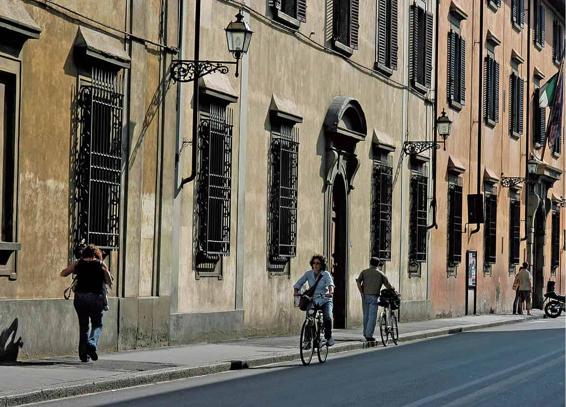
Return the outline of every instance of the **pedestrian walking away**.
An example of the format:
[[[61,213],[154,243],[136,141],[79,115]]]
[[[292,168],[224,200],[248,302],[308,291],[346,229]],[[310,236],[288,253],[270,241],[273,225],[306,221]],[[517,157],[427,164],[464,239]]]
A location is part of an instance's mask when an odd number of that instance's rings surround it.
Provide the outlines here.
[[[519,281],[518,289],[520,300],[518,314],[522,314],[523,301],[526,305],[527,314],[531,316],[531,300],[532,280],[533,282],[532,276],[528,268],[529,264],[526,262],[524,262],[517,275],[518,283]]]
[[[359,291],[362,297],[363,315],[363,335],[367,341],[376,341],[373,336],[375,328],[378,308],[379,294],[383,285],[390,289],[394,290],[384,273],[380,269],[384,264],[379,258],[373,257],[370,260],[370,267],[362,271],[356,280]]]
[[[325,337],[328,346],[334,346],[334,341],[332,334],[333,297],[334,287],[334,283],[331,274],[326,269],[326,261],[323,255],[316,254],[311,257],[310,263],[311,269],[304,273],[293,286],[295,299],[301,296],[299,292],[307,282],[309,287],[316,287],[312,296],[313,300],[309,307],[322,310],[323,314]]]
[[[102,321],[105,304],[105,284],[111,286],[112,280],[107,268],[101,260],[102,254],[99,248],[92,244],[87,246],[82,250],[81,257],[77,262],[73,262],[61,272],[61,276],[65,277],[71,274],[75,275],[76,283],[74,290],[74,307],[78,316],[79,326],[79,357],[82,362],[87,362],[89,358],[96,362],[98,358],[97,352],[99,339],[101,335],[103,325]]]

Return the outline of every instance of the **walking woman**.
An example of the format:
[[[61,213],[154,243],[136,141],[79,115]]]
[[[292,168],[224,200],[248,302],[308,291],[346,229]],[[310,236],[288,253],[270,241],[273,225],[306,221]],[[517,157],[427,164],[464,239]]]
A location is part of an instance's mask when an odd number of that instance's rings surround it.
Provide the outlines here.
[[[102,332],[102,322],[105,297],[104,283],[111,285],[111,278],[107,268],[101,260],[102,254],[99,248],[91,244],[82,249],[81,258],[76,262],[71,263],[68,267],[61,272],[61,276],[65,277],[71,274],[75,274],[76,278],[76,284],[74,290],[74,306],[78,316],[79,324],[79,357],[82,362],[87,362],[89,358],[96,362],[98,358],[97,352],[99,339]]]

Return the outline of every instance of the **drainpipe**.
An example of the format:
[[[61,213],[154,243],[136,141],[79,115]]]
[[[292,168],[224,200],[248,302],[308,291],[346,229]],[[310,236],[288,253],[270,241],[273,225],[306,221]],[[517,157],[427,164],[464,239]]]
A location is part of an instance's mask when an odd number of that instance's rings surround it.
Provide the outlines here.
[[[527,125],[525,131],[525,177],[528,181],[529,174],[528,169],[531,123],[530,120],[530,107],[531,71],[530,64],[531,60],[530,56],[531,52],[531,11],[532,1],[529,0],[529,5],[527,11],[527,29],[528,35],[527,58],[527,104],[526,109]],[[528,182],[525,182],[525,217],[524,230],[525,234],[521,241],[524,241],[528,239],[529,230],[527,218],[529,197],[529,186]],[[529,246],[529,242],[527,241],[527,246]]]
[[[432,224],[427,226],[427,230],[434,228],[437,229],[438,227],[436,219],[437,213],[437,204],[436,200],[437,184],[437,151],[436,144],[438,140],[436,129],[436,120],[438,108],[438,56],[439,34],[439,7],[440,1],[436,1],[435,24],[435,47],[434,82],[435,90],[433,110],[433,116],[432,120],[433,124],[433,134],[435,146],[432,153],[432,168],[433,194],[431,204],[433,213]]]
[[[480,195],[481,189],[481,178],[482,132],[482,107],[483,85],[483,43],[484,21],[484,0],[480,1],[480,18],[479,51],[479,61],[478,68],[479,66],[478,97],[478,135],[477,168],[477,176],[476,193]],[[476,223],[476,227],[471,231],[470,236],[480,231],[480,223]]]

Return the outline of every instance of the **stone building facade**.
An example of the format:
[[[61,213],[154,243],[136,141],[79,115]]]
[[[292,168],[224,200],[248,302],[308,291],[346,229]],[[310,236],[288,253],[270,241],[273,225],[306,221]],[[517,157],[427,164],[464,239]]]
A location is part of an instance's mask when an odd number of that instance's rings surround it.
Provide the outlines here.
[[[493,52],[501,68],[499,86],[506,90],[513,71],[526,81],[528,72],[549,79],[557,69],[551,58],[551,14],[563,12],[564,2],[547,2],[546,47],[531,45],[528,22],[510,25],[510,4],[483,4],[483,25],[479,15],[480,1],[384,0],[262,0],[114,1],[104,9],[82,0],[6,0],[0,4],[0,100],[5,106],[3,122],[2,231],[0,281],[0,330],[15,331],[23,338],[22,356],[72,353],[76,346],[76,319],[71,302],[61,298],[67,283],[57,274],[73,257],[73,249],[83,240],[99,244],[111,254],[107,260],[116,279],[104,324],[103,349],[115,350],[235,337],[298,332],[303,315],[293,307],[292,285],[306,269],[313,253],[324,253],[336,284],[334,315],[336,328],[361,324],[361,303],[354,279],[373,255],[386,259],[385,272],[402,297],[401,319],[408,320],[463,314],[475,298],[477,312],[508,311],[512,298],[507,233],[508,211],[497,210],[496,233],[484,238],[484,224],[466,226],[461,235],[460,261],[447,262],[448,242],[449,195],[463,197],[460,209],[466,214],[466,194],[475,193],[478,174],[500,208],[507,208],[516,197],[520,204],[520,220],[537,218],[537,210],[525,211],[525,203],[550,187],[556,204],[562,197],[562,155],[547,153],[535,171],[541,186],[528,183],[515,192],[500,187],[502,176],[523,176],[531,154],[541,154],[528,130],[534,119],[525,97],[522,130],[509,135],[506,91],[499,90],[499,119],[485,125],[478,92],[479,48],[474,45],[482,31],[485,56]],[[178,81],[177,60],[194,60],[195,33],[200,36],[200,60],[230,61],[224,29],[241,7],[254,32],[249,52],[239,61],[239,76],[217,72],[204,75],[195,84]],[[552,239],[526,226],[529,238],[520,244],[521,258],[536,259],[546,281]],[[450,39],[466,69],[464,79],[447,91],[447,38],[452,27],[466,42]],[[418,150],[435,139],[435,119],[443,108],[454,123],[445,150]],[[465,251],[477,251],[477,290],[466,289]],[[484,265],[483,241],[495,242],[496,260]],[[478,162],[478,122],[482,131],[482,154]],[[523,86],[525,95],[534,93],[535,79]],[[457,91],[459,100],[446,100]]]

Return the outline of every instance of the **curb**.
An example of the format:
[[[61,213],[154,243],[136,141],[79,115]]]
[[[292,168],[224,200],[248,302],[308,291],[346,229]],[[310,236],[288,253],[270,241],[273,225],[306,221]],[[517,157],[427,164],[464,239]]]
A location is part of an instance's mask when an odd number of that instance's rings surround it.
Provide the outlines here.
[[[0,407],[8,407],[97,393],[107,391],[124,389],[140,385],[144,385],[218,373],[262,366],[270,364],[296,360],[300,358],[299,352],[284,354],[246,360],[238,360],[197,367],[180,367],[160,369],[155,371],[125,374],[115,378],[106,378],[96,382],[89,381],[66,386],[52,387],[34,391],[0,397]],[[538,316],[533,315],[522,319],[492,322],[483,324],[465,325],[449,328],[440,328],[406,334],[399,336],[399,342],[405,342],[466,332],[536,319],[542,319],[542,315]],[[329,353],[339,353],[380,347],[380,342],[359,342],[338,344],[329,349]]]

